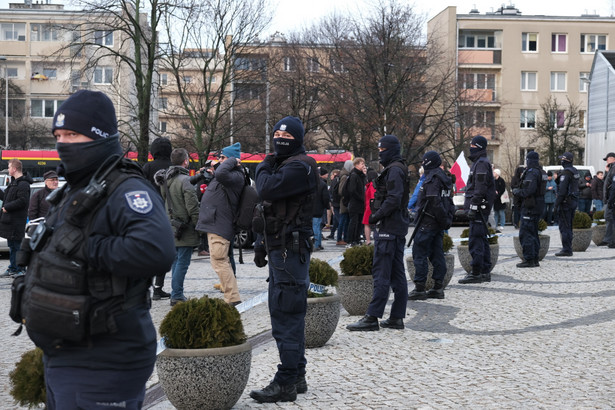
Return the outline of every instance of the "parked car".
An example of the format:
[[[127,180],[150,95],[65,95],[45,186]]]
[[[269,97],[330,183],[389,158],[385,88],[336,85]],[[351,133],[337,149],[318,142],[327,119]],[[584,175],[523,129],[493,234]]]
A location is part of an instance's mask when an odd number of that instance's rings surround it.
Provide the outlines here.
[[[453,202],[455,207],[455,213],[453,219],[453,223],[462,223],[468,222],[468,218],[464,208],[465,196],[466,186],[457,191],[453,198]]]

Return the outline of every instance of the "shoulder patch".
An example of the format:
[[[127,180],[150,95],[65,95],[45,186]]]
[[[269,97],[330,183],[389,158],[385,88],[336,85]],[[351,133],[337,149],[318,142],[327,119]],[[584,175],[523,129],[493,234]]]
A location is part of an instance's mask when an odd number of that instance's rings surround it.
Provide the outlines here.
[[[561,175],[560,178],[560,182],[563,182],[565,179],[565,175]]]
[[[132,191],[125,194],[126,200],[130,209],[140,214],[148,214],[153,208],[153,203],[147,191]]]

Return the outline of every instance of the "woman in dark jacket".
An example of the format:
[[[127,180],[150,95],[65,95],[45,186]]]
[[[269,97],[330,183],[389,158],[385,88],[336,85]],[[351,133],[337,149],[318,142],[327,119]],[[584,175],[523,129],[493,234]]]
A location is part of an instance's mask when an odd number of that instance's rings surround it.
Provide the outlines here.
[[[587,173],[584,178],[579,181],[579,193],[578,210],[589,214],[591,210],[592,198],[591,184],[592,180],[592,174]]]
[[[16,255],[20,247],[21,242],[25,235],[25,227],[27,219],[27,214],[30,196],[30,185],[33,181],[31,177],[22,173],[22,163],[17,159],[10,159],[8,168],[11,181],[4,191],[0,191],[0,200],[3,200],[0,216],[0,237],[6,238],[9,249],[9,253],[10,263],[8,268],[1,276],[9,276],[24,273],[16,264]]]
[[[506,184],[504,180],[501,176],[501,172],[499,169],[495,169],[494,172],[496,194],[493,207],[496,226],[497,229],[501,231],[505,224],[505,212],[507,204],[502,202],[502,196],[506,191]]]

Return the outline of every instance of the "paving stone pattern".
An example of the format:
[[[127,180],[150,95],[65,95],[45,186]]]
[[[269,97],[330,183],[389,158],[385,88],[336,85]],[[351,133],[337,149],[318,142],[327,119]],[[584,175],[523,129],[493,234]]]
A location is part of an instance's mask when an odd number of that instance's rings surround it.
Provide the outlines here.
[[[278,352],[272,339],[254,348],[251,372],[247,387],[235,408],[375,409],[390,408],[540,408],[545,409],[614,408],[615,385],[612,381],[615,367],[615,325],[615,273],[614,264],[615,250],[593,245],[569,258],[557,258],[552,255],[560,249],[559,232],[551,227],[545,232],[551,236],[551,248],[539,268],[519,269],[514,266],[520,261],[515,252],[512,239],[518,232],[508,225],[500,239],[500,253],[491,283],[460,285],[456,281],[465,274],[456,256],[454,277],[445,291],[445,300],[409,301],[404,330],[381,329],[377,332],[349,332],[344,327],[359,318],[343,311],[336,332],[324,347],[307,350],[309,390],[293,403],[258,404],[248,396],[249,390],[263,387],[271,380],[278,362]],[[4,348],[0,354],[0,408],[16,409],[9,392],[8,374],[21,354],[33,347],[25,333],[16,338],[10,335],[17,327],[5,313],[2,317]],[[218,280],[207,259],[195,255],[186,278],[186,297],[198,297],[204,294],[214,297],[223,296],[212,287]],[[252,262],[252,251],[244,251],[245,265],[238,265],[238,282],[242,299],[246,301],[266,291],[267,268],[257,269]],[[241,314],[249,338],[267,332],[270,326],[266,302]],[[337,269],[343,248],[325,239],[324,250],[313,255],[332,262]],[[168,300],[153,302],[152,315],[157,326],[170,308]],[[8,313],[11,280],[0,278],[1,308]],[[173,409],[171,404],[163,398],[148,406],[157,410]],[[150,391],[156,388],[157,376],[155,372],[148,384]],[[0,271],[4,271],[9,263],[5,256],[0,262]],[[458,237],[462,228],[454,227],[450,233],[453,238]],[[166,277],[166,289],[170,289],[170,277]]]

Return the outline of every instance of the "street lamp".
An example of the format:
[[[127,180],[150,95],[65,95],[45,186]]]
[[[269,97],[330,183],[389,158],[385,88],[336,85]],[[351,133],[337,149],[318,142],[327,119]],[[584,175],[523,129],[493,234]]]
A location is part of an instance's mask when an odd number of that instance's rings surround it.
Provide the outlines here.
[[[5,77],[5,149],[8,149],[9,132],[8,123],[8,65],[6,56],[0,56],[0,61],[4,61],[5,65],[4,69],[5,74],[4,79]]]

